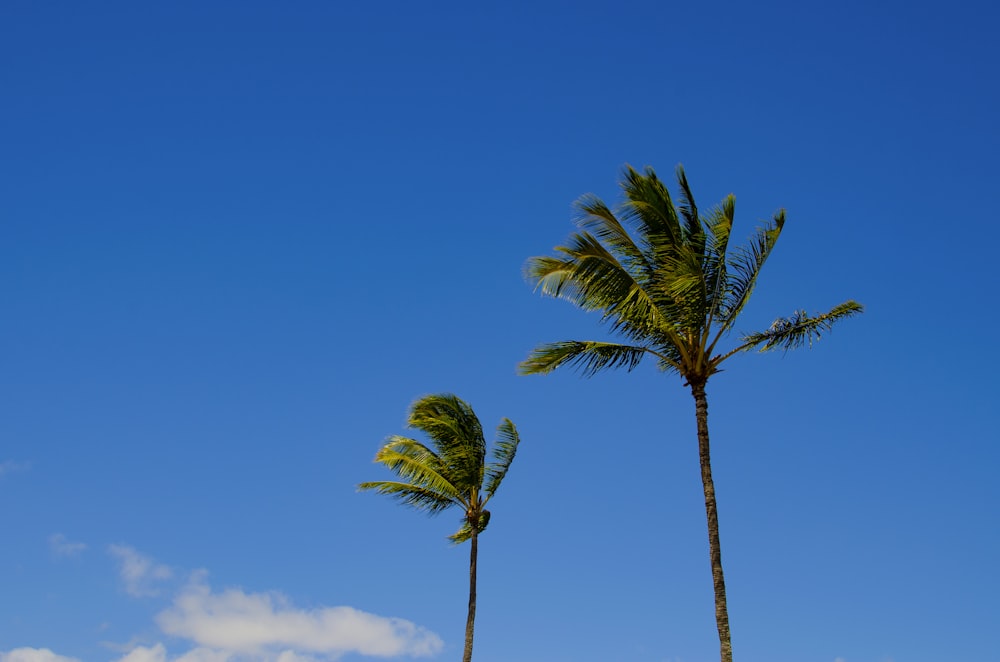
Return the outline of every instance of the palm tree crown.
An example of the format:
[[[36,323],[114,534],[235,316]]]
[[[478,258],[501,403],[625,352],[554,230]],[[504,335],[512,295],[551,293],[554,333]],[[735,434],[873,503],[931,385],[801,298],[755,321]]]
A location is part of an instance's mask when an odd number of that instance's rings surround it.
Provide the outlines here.
[[[563,365],[573,365],[589,375],[614,367],[635,368],[646,354],[653,357],[661,370],[680,374],[688,383],[705,382],[725,360],[740,352],[758,348],[762,351],[810,344],[838,320],[862,312],[862,305],[850,300],[823,314],[811,316],[801,311],[788,318],[780,318],[765,331],[743,335],[735,346],[721,352],[716,345],[730,332],[749,299],[760,271],[775,245],[786,220],[783,209],[770,222],[757,230],[746,245],[729,250],[736,200],[731,194],[707,214],[699,213],[682,167],[678,167],[679,205],[675,206],[669,193],[650,167],[642,175],[628,166],[622,184],[626,199],[619,217],[596,196],[586,196],[578,202],[580,232],[571,236],[567,246],[557,247],[558,257],[533,257],[527,264],[526,275],[544,295],[567,299],[586,311],[600,311],[613,330],[628,339],[626,344],[589,341],[556,342],[539,346],[520,367],[523,374],[547,373]]]
[[[490,515],[485,507],[499,487],[514,457],[519,441],[517,430],[511,421],[505,418],[498,427],[492,462],[485,462],[487,451],[481,425],[470,405],[451,394],[425,396],[412,405],[407,424],[427,434],[432,441],[433,449],[411,438],[395,435],[390,437],[376,455],[375,461],[383,464],[400,477],[401,481],[370,481],[359,484],[359,490],[373,490],[393,497],[415,508],[434,514],[453,507],[459,507],[464,514],[461,528],[448,538],[457,544],[469,540],[473,531],[482,532],[487,526]]]

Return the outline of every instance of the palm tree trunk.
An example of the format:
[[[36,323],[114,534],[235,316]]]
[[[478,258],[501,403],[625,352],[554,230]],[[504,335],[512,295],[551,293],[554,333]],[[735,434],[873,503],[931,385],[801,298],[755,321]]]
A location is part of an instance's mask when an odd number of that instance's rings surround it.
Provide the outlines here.
[[[714,589],[717,627],[720,641],[721,662],[732,662],[732,652],[724,576],[722,567],[718,517],[714,485],[711,472],[708,424],[708,408],[704,382],[691,382],[691,390],[695,401],[700,463],[705,501],[712,572]]]
[[[470,584],[468,610],[465,638],[465,645],[463,657],[463,662],[471,662],[472,654],[474,630],[474,623],[476,608],[477,554],[478,556],[478,533],[475,527],[473,527],[471,537],[470,568]]]

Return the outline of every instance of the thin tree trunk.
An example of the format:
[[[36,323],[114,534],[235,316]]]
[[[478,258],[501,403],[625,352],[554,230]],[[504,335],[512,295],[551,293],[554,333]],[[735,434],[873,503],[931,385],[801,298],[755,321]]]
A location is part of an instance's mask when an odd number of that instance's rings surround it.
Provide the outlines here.
[[[474,623],[476,608],[477,555],[478,553],[478,533],[473,526],[471,537],[470,570],[470,584],[468,610],[465,638],[465,645],[463,658],[463,662],[471,662],[472,654],[474,630]]]
[[[732,662],[732,652],[724,576],[722,567],[718,517],[714,485],[711,472],[708,424],[708,407],[704,383],[691,383],[692,394],[695,400],[700,464],[704,492],[715,600],[717,626],[720,642],[721,662]]]

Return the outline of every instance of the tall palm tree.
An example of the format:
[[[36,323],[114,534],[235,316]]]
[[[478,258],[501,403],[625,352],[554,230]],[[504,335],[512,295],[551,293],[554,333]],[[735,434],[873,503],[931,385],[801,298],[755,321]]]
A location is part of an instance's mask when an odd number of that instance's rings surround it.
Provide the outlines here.
[[[600,311],[603,321],[626,342],[568,341],[539,345],[519,367],[522,374],[548,373],[562,366],[573,366],[589,376],[610,368],[623,367],[631,371],[648,355],[663,372],[679,374],[694,397],[700,465],[705,501],[721,660],[731,662],[732,654],[715,493],[710,461],[706,384],[726,360],[748,350],[792,349],[812,342],[839,320],[862,312],[862,305],[850,300],[813,317],[802,311],[776,321],[765,331],[743,335],[724,349],[719,342],[728,337],[750,296],[760,271],[777,242],[785,221],[784,209],[752,235],[747,245],[729,249],[736,200],[731,194],[705,215],[698,210],[682,166],[678,166],[679,205],[675,206],[669,192],[650,167],[642,174],[627,166],[621,184],[625,199],[617,215],[595,195],[580,199],[578,229],[554,257],[533,257],[526,264],[526,275],[544,295],[566,299],[586,311]]]
[[[480,422],[468,403],[451,394],[439,394],[422,397],[411,406],[407,425],[423,432],[431,439],[431,447],[404,436],[390,436],[376,455],[375,461],[383,464],[399,477],[400,481],[374,481],[360,483],[359,490],[373,490],[393,497],[412,507],[434,514],[456,506],[463,512],[462,524],[457,532],[448,538],[456,544],[471,540],[470,565],[470,585],[463,662],[471,662],[476,604],[478,536],[486,529],[491,514],[485,507],[495,494],[513,461],[519,442],[517,430],[509,419],[504,418],[498,427],[492,454],[493,462],[486,462],[487,449]]]

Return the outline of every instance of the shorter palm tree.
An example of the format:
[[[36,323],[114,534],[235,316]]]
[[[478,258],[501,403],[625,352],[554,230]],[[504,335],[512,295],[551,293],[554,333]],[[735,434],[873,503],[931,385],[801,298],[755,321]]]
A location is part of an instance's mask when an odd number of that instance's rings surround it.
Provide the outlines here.
[[[383,464],[400,477],[400,481],[372,481],[359,484],[359,490],[372,490],[391,496],[408,505],[433,515],[453,507],[459,507],[464,513],[460,529],[448,538],[456,544],[471,540],[470,567],[470,587],[463,662],[471,662],[476,604],[476,591],[478,536],[486,528],[491,514],[485,507],[499,487],[515,455],[519,442],[517,430],[509,419],[504,418],[497,429],[497,438],[492,451],[493,462],[486,463],[487,449],[480,421],[467,403],[450,393],[425,396],[411,406],[407,426],[423,431],[430,438],[433,448],[413,439],[396,435],[390,437],[375,456],[375,462]]]

